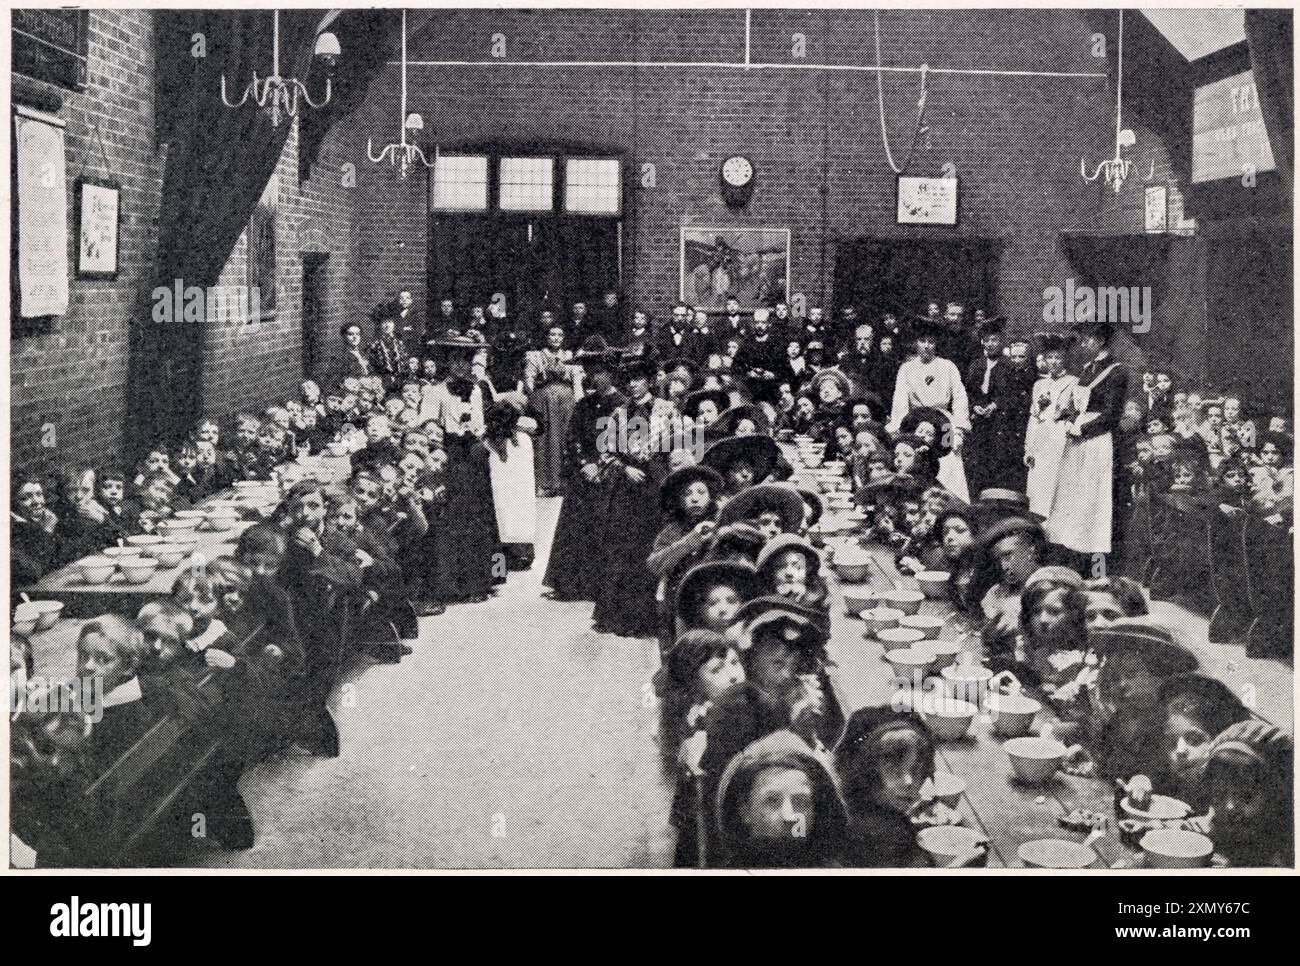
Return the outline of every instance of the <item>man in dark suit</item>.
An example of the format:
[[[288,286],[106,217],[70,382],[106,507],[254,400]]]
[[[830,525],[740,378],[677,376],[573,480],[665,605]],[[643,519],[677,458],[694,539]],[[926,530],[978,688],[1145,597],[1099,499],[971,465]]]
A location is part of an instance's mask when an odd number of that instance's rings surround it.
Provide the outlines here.
[[[602,336],[608,345],[622,345],[626,338],[626,321],[619,290],[615,287],[609,287],[604,293],[601,305],[597,307],[593,315],[596,333]]]
[[[997,318],[984,322],[979,331],[983,355],[970,364],[964,381],[968,398],[972,428],[964,443],[964,460],[970,492],[977,493],[989,487],[1016,488],[1003,481],[1005,466],[1011,459],[999,450],[1004,437],[1005,409],[1008,386],[1009,365],[1003,354],[1003,319]]]
[[[402,290],[398,295],[395,314],[395,334],[402,344],[407,355],[421,356],[423,352],[426,336],[423,316],[415,305],[412,293],[408,290]]]
[[[679,303],[674,306],[668,323],[654,337],[654,356],[661,360],[684,356],[689,350],[689,333],[691,326],[691,318],[690,307],[683,303]]]
[[[742,342],[733,364],[733,376],[738,375],[746,380],[754,402],[776,403],[778,394],[779,375],[786,367],[785,342],[771,333],[768,309],[757,309],[754,314],[752,335]]]

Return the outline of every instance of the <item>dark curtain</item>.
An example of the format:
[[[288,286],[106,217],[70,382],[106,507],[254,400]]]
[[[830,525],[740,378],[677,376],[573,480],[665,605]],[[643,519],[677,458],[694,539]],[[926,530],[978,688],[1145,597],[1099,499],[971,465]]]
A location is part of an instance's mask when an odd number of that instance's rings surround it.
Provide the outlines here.
[[[995,239],[867,239],[839,243],[836,260],[834,288],[837,314],[840,307],[852,303],[867,320],[878,319],[885,310],[923,316],[929,301],[960,300],[967,308],[968,318],[980,307],[992,316],[998,308],[998,272],[1004,243]]]
[[[1245,29],[1250,50],[1251,65],[1272,152],[1288,196],[1292,190],[1294,145],[1293,140],[1294,85],[1293,70],[1292,10],[1284,9],[1250,9],[1245,11]]]

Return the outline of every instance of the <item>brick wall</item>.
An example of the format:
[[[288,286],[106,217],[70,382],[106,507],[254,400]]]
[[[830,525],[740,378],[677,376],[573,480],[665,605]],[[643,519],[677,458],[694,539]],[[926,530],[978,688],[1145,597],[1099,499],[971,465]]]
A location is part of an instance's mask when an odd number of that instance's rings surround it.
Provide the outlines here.
[[[651,61],[744,62],[744,11],[441,11],[411,45],[412,60],[490,61],[494,33],[506,38],[506,61],[608,60],[638,63],[635,67],[412,67],[410,108],[424,114],[427,135],[442,145],[504,139],[521,145],[581,141],[625,152],[635,173],[646,162],[656,165],[656,188],[638,190],[626,217],[625,264],[636,266],[629,284],[632,300],[662,315],[677,295],[679,230],[683,225],[790,227],[792,234],[792,289],[827,302],[838,240],[865,237],[994,237],[1004,240],[1000,308],[1018,328],[1031,328],[1041,315],[1043,287],[1060,282],[1065,268],[1055,243],[1061,229],[1086,227],[1096,219],[1097,194],[1078,177],[1079,157],[1105,149],[1110,89],[1106,79],[930,75],[928,149],[923,143],[908,171],[938,176],[950,162],[962,179],[960,223],[956,229],[895,225],[895,179],[881,145],[874,73],[799,70],[808,63],[874,64],[874,36],[870,11],[817,12],[754,10],[751,26],[751,61],[792,65],[787,69],[681,68],[650,66]],[[1104,72],[1104,62],[1090,57],[1088,24],[1072,11],[887,11],[880,17],[885,65],[1066,72]],[[363,275],[424,278],[426,237],[425,188],[370,175],[361,230]],[[896,161],[907,152],[920,83],[916,74],[890,74],[884,81],[886,117]],[[759,172],[749,208],[732,212],[718,195],[718,164],[733,152],[749,155]],[[398,72],[394,66],[372,90],[366,110],[348,120],[387,140],[397,125]],[[793,57],[794,34],[803,34],[806,57]]]
[[[70,265],[75,266],[74,184],[77,176],[109,177],[122,183],[119,276],[114,280],[71,279],[67,315],[55,321],[49,333],[15,339],[11,344],[11,463],[17,468],[48,458],[97,462],[116,458],[122,444],[129,328],[152,281],[157,250],[162,165],[154,144],[154,91],[152,14],[140,11],[118,10],[90,13],[88,86],[81,92],[63,94],[67,164]],[[106,170],[93,130],[98,124],[110,170]],[[29,81],[29,86],[46,91],[56,89]]]
[[[104,464],[122,459],[127,395],[125,385],[132,323],[148,318],[157,260],[159,217],[184,217],[183,212],[160,212],[164,155],[155,146],[154,112],[153,15],[147,11],[105,10],[90,13],[89,82],[84,91],[71,92],[24,80],[25,85],[63,97],[70,221],[73,216],[73,183],[80,174],[112,177],[122,183],[120,272],[116,280],[71,279],[68,314],[55,320],[49,333],[14,339],[11,350],[11,460],[15,469],[47,461]],[[337,130],[327,137],[309,177],[299,183],[296,124],[278,163],[277,258],[278,310],[274,318],[252,324],[235,314],[210,321],[204,334],[204,408],[218,417],[246,407],[262,406],[295,392],[301,376],[301,251],[327,252],[326,285],[318,336],[323,349],[335,342],[337,329],[357,303],[357,237],[352,227],[355,188],[345,187],[342,166],[355,160],[352,147]],[[241,237],[221,274],[220,285],[247,284],[247,237]],[[111,170],[105,172],[93,131],[98,124]],[[74,228],[70,223],[70,261],[75,255]]]

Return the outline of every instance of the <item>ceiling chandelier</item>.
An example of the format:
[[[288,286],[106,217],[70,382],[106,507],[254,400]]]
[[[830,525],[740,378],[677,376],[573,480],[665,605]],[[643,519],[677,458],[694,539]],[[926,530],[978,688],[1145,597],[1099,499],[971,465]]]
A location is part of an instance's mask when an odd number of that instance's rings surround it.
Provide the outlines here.
[[[405,178],[409,170],[417,160],[429,169],[436,163],[429,161],[418,145],[407,140],[407,131],[423,131],[424,124],[420,113],[407,113],[407,34],[406,11],[402,10],[401,63],[401,93],[400,114],[401,122],[399,142],[387,144],[377,155],[373,150],[373,138],[367,138],[367,155],[372,162],[380,163],[386,160],[391,164],[400,164],[401,177]]]
[[[295,78],[280,77],[279,24],[279,11],[273,11],[273,62],[271,75],[260,79],[256,70],[238,101],[230,101],[227,92],[227,82],[224,73],[221,78],[221,94],[224,105],[231,108],[241,107],[251,98],[258,108],[265,108],[270,104],[272,125],[277,128],[282,116],[296,117],[298,113],[298,100],[300,96],[312,109],[320,109],[330,102],[332,92],[329,74],[341,52],[338,38],[331,32],[320,33],[316,38],[313,56],[322,60],[327,70],[324,98],[318,103],[313,101],[304,84]]]
[[[1132,161],[1123,157],[1123,148],[1134,146],[1136,139],[1133,131],[1122,127],[1123,57],[1123,10],[1119,10],[1119,17],[1116,81],[1115,156],[1099,163],[1091,175],[1088,174],[1086,161],[1081,158],[1080,166],[1081,174],[1085,181],[1094,182],[1104,174],[1107,183],[1118,194],[1131,169]]]

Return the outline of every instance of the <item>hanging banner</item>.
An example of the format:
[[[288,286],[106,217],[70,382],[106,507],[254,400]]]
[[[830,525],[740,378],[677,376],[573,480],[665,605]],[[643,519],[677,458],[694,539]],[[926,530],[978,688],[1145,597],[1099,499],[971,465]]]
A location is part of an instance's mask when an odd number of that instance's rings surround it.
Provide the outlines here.
[[[61,123],[55,123],[24,113],[15,115],[16,138],[18,225],[17,252],[21,317],[61,316],[67,313],[69,298],[68,223],[64,130]]]

